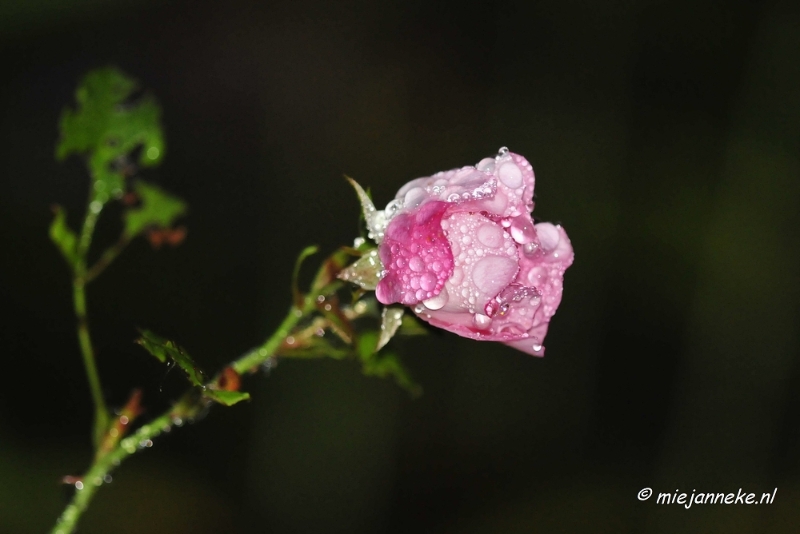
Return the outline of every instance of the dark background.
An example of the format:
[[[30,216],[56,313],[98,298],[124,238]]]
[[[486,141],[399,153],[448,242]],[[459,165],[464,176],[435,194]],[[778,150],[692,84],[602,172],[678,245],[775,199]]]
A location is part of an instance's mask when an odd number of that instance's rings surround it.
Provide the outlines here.
[[[328,252],[356,236],[359,207],[343,173],[371,187],[380,206],[408,179],[476,162],[504,145],[530,159],[537,174],[537,218],[563,223],[576,249],[576,262],[566,273],[564,299],[551,327],[544,360],[444,333],[393,341],[426,393],[415,401],[390,381],[363,377],[353,362],[282,362],[273,373],[248,380],[252,403],[213,411],[203,422],[177,430],[121,466],[80,524],[82,533],[263,533],[795,532],[800,518],[798,317],[800,313],[800,215],[800,11],[794,2],[699,1],[446,3],[425,1],[327,2],[34,1],[0,4],[0,275],[3,377],[0,398],[0,533],[46,533],[67,500],[60,476],[79,473],[90,463],[90,400],[77,348],[67,267],[46,236],[53,202],[65,205],[77,226],[88,184],[80,159],[54,162],[57,120],[85,71],[112,63],[139,79],[162,103],[168,150],[164,165],[143,175],[189,201],[188,238],[182,246],[155,252],[141,239],[89,288],[89,310],[108,401],[118,407],[134,386],[147,385],[145,401],[154,415],[176,392],[158,390],[164,368],[131,343],[141,325],[176,339],[211,370],[261,342],[280,321],[290,301],[289,280],[295,254],[312,242]],[[644,486],[660,492],[778,491],[773,505],[664,505],[636,500]],[[102,217],[98,242],[112,242],[119,216],[112,209]]]

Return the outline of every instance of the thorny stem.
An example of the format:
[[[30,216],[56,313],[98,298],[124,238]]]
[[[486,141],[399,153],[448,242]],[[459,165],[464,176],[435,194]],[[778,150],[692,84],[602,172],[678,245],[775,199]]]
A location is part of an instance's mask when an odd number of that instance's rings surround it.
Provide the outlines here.
[[[125,459],[140,450],[152,446],[152,440],[161,434],[170,431],[173,426],[180,426],[205,407],[206,402],[201,395],[197,395],[197,389],[191,389],[179,401],[164,413],[138,429],[129,436],[117,441],[114,447],[106,451],[98,451],[93,463],[81,480],[75,483],[76,490],[70,503],[65,509],[50,534],[71,534],[98,489],[104,482],[109,480],[110,473]],[[240,374],[255,373],[261,365],[275,355],[298,322],[315,309],[316,294],[309,294],[303,299],[301,307],[293,305],[284,319],[273,334],[261,346],[233,361],[228,366]],[[215,386],[219,377],[215,377],[205,387]]]

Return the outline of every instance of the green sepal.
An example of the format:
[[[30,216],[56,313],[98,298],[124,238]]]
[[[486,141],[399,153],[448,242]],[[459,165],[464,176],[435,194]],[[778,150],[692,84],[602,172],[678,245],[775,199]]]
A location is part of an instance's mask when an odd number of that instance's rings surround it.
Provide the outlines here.
[[[79,260],[78,247],[78,239],[75,233],[69,227],[66,222],[66,211],[60,206],[55,206],[54,210],[55,216],[49,228],[49,236],[59,249],[70,266],[74,267]]]
[[[203,396],[225,406],[231,406],[245,400],[250,400],[250,396],[248,392],[231,391],[207,389],[203,391]]]
[[[185,373],[190,383],[195,386],[205,387],[206,377],[202,370],[198,367],[189,355],[180,347],[172,341],[161,337],[147,330],[140,330],[141,336],[136,342],[163,363],[167,363],[171,361],[178,365]]]
[[[376,351],[380,351],[391,339],[397,332],[402,323],[405,309],[403,306],[385,306],[382,311],[381,320],[380,333],[376,348]]]
[[[138,88],[137,82],[117,69],[109,67],[91,71],[84,78],[76,91],[77,109],[66,108],[62,113],[60,124],[61,136],[56,148],[56,157],[61,160],[72,154],[86,154],[93,181],[93,200],[103,204],[111,198],[120,197],[124,191],[124,175],[121,169],[114,168],[122,159],[138,147],[142,148],[139,160],[141,166],[153,166],[162,159],[164,152],[164,139],[160,123],[160,109],[154,98],[147,95],[131,104],[125,102]]]
[[[375,290],[381,278],[381,274],[383,270],[383,266],[378,254],[378,249],[373,248],[364,253],[359,259],[339,272],[337,277],[342,280],[353,283],[366,290],[373,291]]]
[[[134,189],[140,200],[140,206],[125,211],[124,218],[125,234],[128,239],[132,239],[150,227],[165,228],[171,228],[176,220],[186,213],[187,207],[185,202],[179,198],[168,193],[159,187],[140,180],[134,183]]]

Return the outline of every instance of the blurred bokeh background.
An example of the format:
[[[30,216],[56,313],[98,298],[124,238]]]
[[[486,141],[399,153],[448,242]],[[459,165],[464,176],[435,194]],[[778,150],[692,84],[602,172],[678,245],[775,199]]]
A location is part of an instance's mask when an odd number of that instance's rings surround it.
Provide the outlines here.
[[[356,363],[287,361],[245,384],[254,400],[172,433],[116,471],[81,523],[82,533],[264,533],[795,532],[800,518],[800,414],[798,349],[800,325],[800,10],[797,3],[699,0],[478,2],[384,1],[327,2],[35,0],[0,3],[0,266],[2,381],[0,392],[0,533],[46,533],[69,497],[59,478],[80,472],[90,463],[90,401],[74,333],[67,267],[47,237],[51,203],[61,203],[75,217],[83,210],[87,180],[79,158],[58,165],[53,158],[59,114],[85,71],[112,63],[140,80],[161,102],[168,146],[165,163],[143,175],[189,201],[188,238],[181,247],[156,251],[138,241],[88,290],[90,314],[108,401],[119,407],[133,387],[146,385],[145,403],[156,413],[174,393],[158,391],[164,369],[132,342],[140,325],[176,339],[210,370],[262,342],[289,306],[291,264],[302,247],[316,242],[326,253],[356,236],[359,205],[341,175],[355,176],[382,205],[408,179],[477,161],[505,145],[531,159],[537,176],[536,218],[564,224],[576,250],[576,263],[566,274],[564,300],[551,326],[544,360],[444,333],[392,341],[426,392],[416,401],[390,381],[362,377]],[[772,506],[664,505],[636,500],[644,486],[660,492],[778,491]],[[110,210],[101,221],[100,241],[113,239],[119,215]]]

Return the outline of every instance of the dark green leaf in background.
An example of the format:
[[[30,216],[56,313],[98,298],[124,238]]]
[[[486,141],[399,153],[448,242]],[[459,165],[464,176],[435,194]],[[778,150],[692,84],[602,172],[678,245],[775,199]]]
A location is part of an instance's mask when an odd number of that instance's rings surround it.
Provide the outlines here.
[[[77,248],[78,242],[76,234],[69,228],[66,222],[66,212],[61,206],[55,206],[55,217],[50,227],[49,232],[50,238],[57,246],[69,264],[73,267],[78,260],[78,255]]]
[[[124,216],[125,235],[130,240],[150,227],[165,228],[170,228],[178,218],[184,214],[187,208],[185,202],[154,185],[138,180],[133,186],[140,200],[140,205],[127,211]]]
[[[137,89],[137,82],[114,67],[91,71],[83,80],[76,92],[77,108],[63,110],[60,125],[61,137],[56,150],[57,158],[62,159],[71,154],[87,155],[93,182],[93,201],[99,202],[99,208],[111,198],[118,198],[124,193],[124,171],[125,157],[140,146],[139,164],[145,166],[156,165],[164,155],[164,141],[160,123],[160,110],[154,98],[146,95],[135,102],[126,102]]]
[[[411,377],[409,373],[395,353],[377,352],[379,336],[378,332],[370,331],[362,334],[357,343],[357,350],[362,363],[362,372],[368,376],[376,376],[380,378],[393,378],[398,385],[406,390],[414,397],[421,395],[423,389]]]

